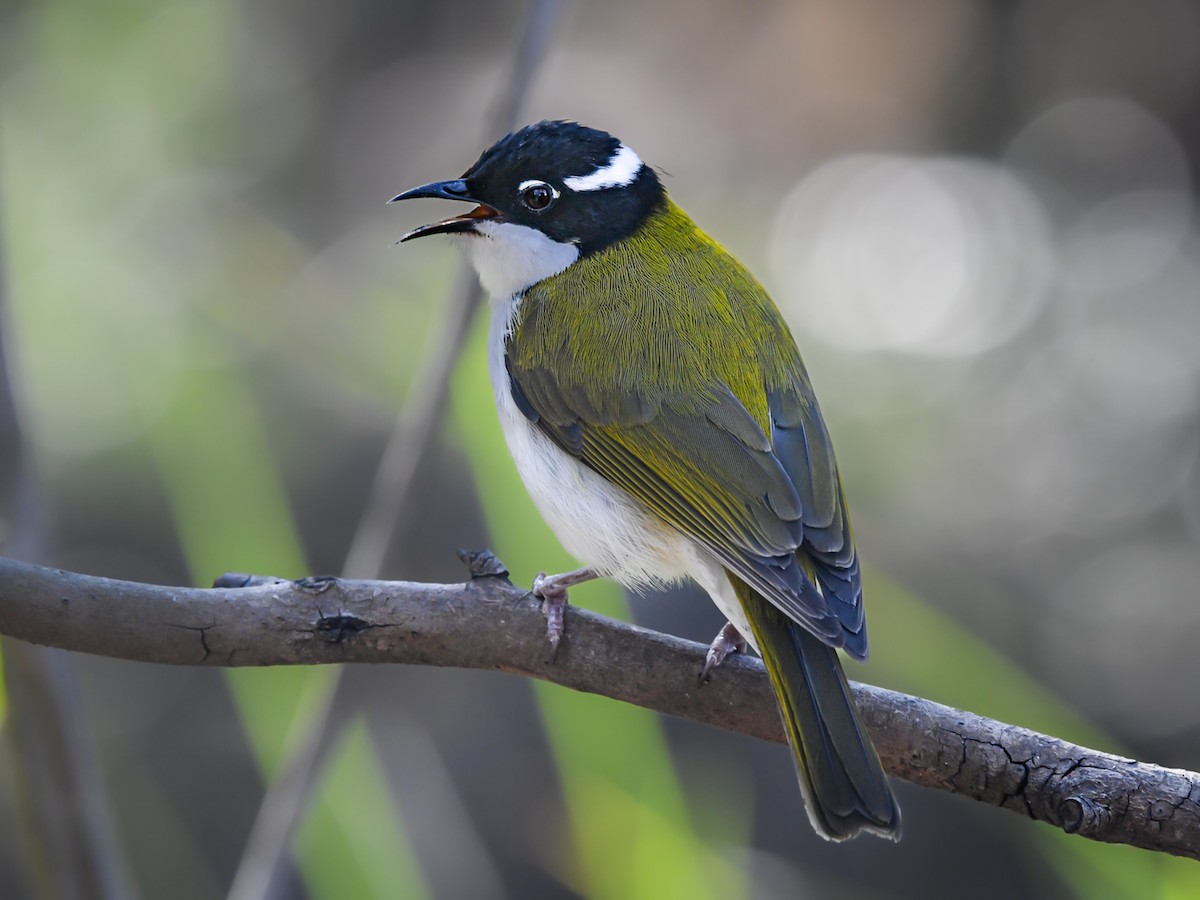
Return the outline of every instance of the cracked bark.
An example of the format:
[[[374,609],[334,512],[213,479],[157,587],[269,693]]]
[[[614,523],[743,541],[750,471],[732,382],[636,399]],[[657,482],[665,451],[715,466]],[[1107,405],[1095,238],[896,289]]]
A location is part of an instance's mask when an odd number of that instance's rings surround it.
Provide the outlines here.
[[[530,592],[513,586],[490,554],[471,557],[473,580],[456,586],[314,577],[293,581],[247,576],[225,576],[214,589],[176,588],[110,580],[0,559],[0,633],[30,642],[125,659],[181,665],[234,666],[383,662],[498,670],[533,677],[766,740],[784,741],[774,700],[760,661],[734,656],[702,687],[697,680],[708,647],[609,619],[576,607],[568,608],[565,637],[555,662],[546,660],[545,619]],[[1200,859],[1200,775],[1094,751],[1016,726],[885,689],[856,684],[856,700],[886,768],[894,776],[1001,807],[1083,837]]]

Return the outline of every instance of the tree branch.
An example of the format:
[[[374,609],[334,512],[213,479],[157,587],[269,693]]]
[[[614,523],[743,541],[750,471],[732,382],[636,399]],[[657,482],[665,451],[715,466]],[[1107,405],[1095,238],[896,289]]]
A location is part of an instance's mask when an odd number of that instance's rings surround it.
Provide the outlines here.
[[[0,633],[36,643],[131,660],[183,665],[236,666],[380,662],[498,670],[533,677],[770,741],[784,740],[770,687],[760,661],[745,656],[728,659],[708,685],[697,683],[706,647],[571,607],[568,611],[565,639],[553,664],[547,660],[544,617],[532,594],[510,584],[502,567],[488,553],[471,557],[473,580],[457,586],[312,577],[295,581],[226,577],[247,587],[207,589],[165,587],[93,577],[0,559]],[[1200,775],[1113,756],[919,698],[867,685],[855,685],[857,703],[887,770],[897,777],[999,806],[1084,837],[1200,859]]]

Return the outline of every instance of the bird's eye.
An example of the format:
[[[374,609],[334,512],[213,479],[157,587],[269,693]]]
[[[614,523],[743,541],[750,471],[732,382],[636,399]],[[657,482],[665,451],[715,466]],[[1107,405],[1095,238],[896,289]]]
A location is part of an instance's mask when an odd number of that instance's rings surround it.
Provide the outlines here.
[[[521,184],[518,189],[522,204],[527,208],[533,211],[541,211],[550,206],[559,196],[559,192],[553,186],[541,181],[526,181]]]

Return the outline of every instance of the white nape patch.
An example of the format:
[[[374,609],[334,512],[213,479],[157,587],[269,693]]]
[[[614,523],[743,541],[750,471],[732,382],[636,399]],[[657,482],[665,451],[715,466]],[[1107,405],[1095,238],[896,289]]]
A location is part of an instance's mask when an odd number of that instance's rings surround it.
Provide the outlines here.
[[[579,192],[626,186],[634,180],[644,165],[639,156],[630,148],[622,144],[606,165],[585,176],[575,176],[564,179],[564,185],[574,191]]]
[[[492,297],[509,297],[519,293],[536,283],[564,270],[578,259],[580,252],[575,244],[556,242],[538,230],[509,222],[482,221],[475,226],[475,233],[461,236],[457,238],[477,272],[484,288]]]

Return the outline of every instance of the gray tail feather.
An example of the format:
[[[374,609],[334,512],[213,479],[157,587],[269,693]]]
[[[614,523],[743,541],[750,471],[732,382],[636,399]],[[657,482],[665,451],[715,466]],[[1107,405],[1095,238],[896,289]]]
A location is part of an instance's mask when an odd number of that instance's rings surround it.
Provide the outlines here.
[[[850,839],[864,830],[897,841],[901,831],[900,811],[873,744],[855,711],[851,692],[836,651],[779,612],[771,603],[735,579],[734,584],[774,687],[813,827],[825,838],[836,841]]]

